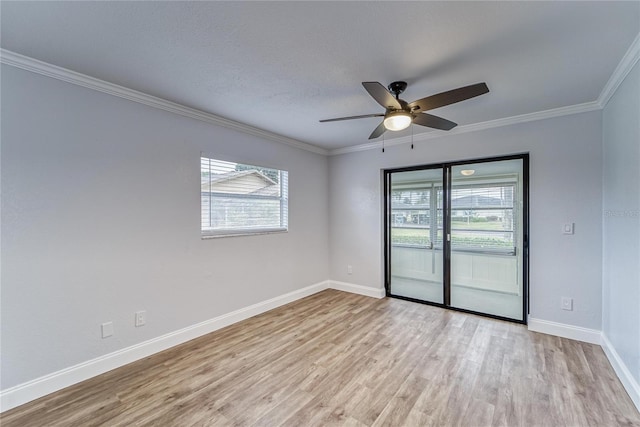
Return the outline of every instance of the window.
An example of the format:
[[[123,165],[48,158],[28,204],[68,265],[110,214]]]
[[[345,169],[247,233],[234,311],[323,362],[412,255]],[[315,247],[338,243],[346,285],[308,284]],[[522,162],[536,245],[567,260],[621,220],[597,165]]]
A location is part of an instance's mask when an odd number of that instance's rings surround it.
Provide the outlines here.
[[[516,239],[516,228],[514,210],[516,187],[515,183],[487,183],[483,184],[453,186],[451,193],[451,232],[452,250],[492,252],[498,252],[515,255]]]
[[[392,190],[391,211],[392,221],[391,236],[393,245],[397,245],[432,248],[442,245],[442,213],[441,208],[442,188],[434,183],[427,183],[427,186],[397,186]],[[433,215],[436,200],[440,209],[437,215]]]
[[[288,231],[288,171],[230,162],[201,157],[201,232],[203,237],[215,237]]]
[[[451,192],[451,246],[453,251],[485,252],[515,255],[517,229],[515,221],[516,182],[499,179],[479,184],[454,185]],[[443,223],[442,187],[440,182],[423,183],[419,186],[396,185],[391,192],[391,245],[442,249]]]

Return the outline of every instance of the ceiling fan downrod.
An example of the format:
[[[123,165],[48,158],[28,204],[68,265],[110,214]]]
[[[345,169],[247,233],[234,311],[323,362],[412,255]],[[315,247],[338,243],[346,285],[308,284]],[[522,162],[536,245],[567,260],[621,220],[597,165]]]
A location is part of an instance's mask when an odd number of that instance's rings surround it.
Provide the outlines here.
[[[399,99],[399,95],[406,90],[407,86],[407,82],[401,81],[397,81],[390,83],[388,86],[388,90],[395,95],[396,99]]]

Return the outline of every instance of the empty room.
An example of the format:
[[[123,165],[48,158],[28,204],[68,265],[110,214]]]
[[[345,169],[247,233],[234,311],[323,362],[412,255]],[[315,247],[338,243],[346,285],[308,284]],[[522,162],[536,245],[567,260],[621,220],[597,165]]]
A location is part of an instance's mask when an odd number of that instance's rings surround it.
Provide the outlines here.
[[[7,426],[640,426],[640,2],[636,1],[392,1],[91,1],[0,1],[0,425]]]

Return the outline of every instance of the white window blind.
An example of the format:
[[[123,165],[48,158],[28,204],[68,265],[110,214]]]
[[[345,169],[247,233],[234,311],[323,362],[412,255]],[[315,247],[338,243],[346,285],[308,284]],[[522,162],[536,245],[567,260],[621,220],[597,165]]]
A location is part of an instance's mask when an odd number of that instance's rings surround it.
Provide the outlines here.
[[[209,237],[266,233],[270,232],[287,231],[288,227],[288,171],[218,160],[201,156],[201,232],[203,237]]]
[[[502,183],[488,184],[453,186],[451,194],[451,238],[453,250],[473,250],[511,254],[515,254],[516,241],[515,202],[515,183]]]
[[[442,198],[442,190],[433,183],[426,186],[409,188],[404,185],[404,188],[392,189],[392,209],[391,213],[392,217],[391,239],[393,244],[405,246],[410,246],[430,248],[441,246],[442,242],[442,214],[441,210],[436,213],[436,202]]]
[[[451,191],[451,243],[453,251],[487,252],[514,255],[517,244],[516,201],[516,182],[494,182],[480,184],[454,185]],[[443,245],[443,195],[440,183],[427,183],[421,186],[392,188],[391,197],[391,241],[393,245],[441,249]]]

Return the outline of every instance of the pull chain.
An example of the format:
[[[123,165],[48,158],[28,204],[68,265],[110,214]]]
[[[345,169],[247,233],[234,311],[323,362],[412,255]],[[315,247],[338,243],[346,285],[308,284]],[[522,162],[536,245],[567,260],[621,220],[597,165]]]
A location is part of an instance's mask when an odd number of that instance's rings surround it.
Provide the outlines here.
[[[385,151],[385,146],[384,148],[385,142],[385,137],[383,133],[382,149],[382,153],[386,152]]]
[[[411,148],[413,151],[414,147],[414,141],[413,143],[414,137],[414,126],[412,122],[411,127]]]

